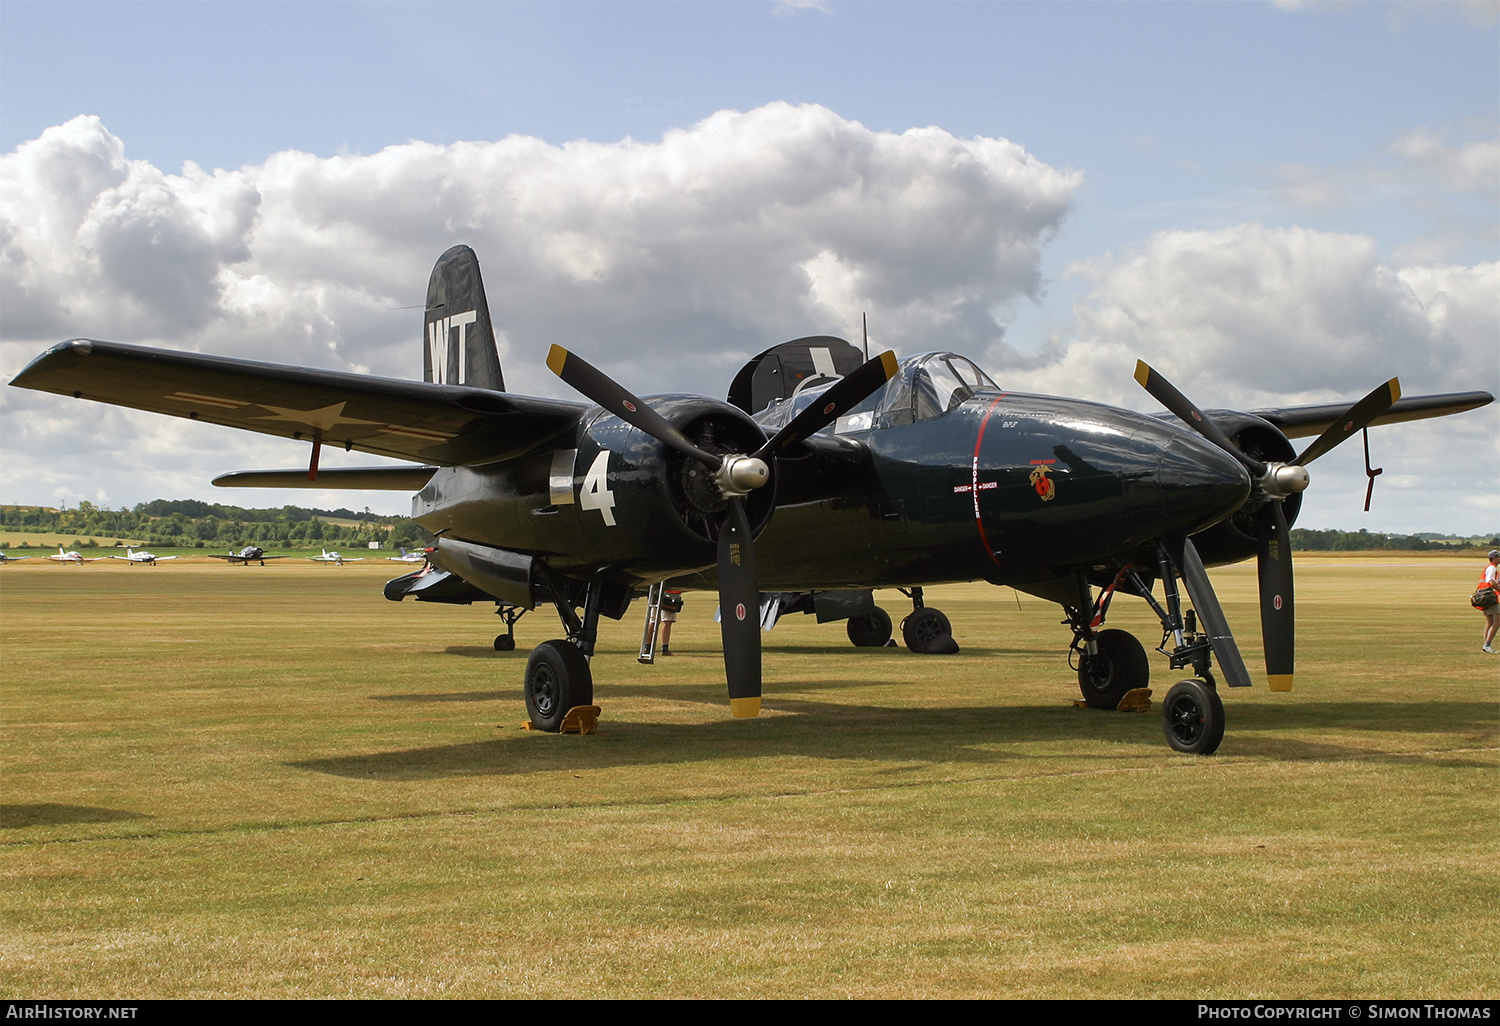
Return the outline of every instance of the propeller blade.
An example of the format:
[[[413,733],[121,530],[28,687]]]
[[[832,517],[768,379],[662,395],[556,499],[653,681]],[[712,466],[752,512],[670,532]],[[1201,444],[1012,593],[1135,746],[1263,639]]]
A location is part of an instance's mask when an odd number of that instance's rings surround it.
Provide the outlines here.
[[[771,458],[832,423],[877,390],[895,375],[898,365],[894,352],[886,351],[856,369],[829,388],[778,432],[754,455],[763,459]]]
[[[1349,409],[1305,449],[1293,462],[1304,466],[1335,447],[1354,434],[1364,429],[1376,418],[1385,412],[1400,398],[1401,392],[1398,378],[1393,378],[1379,386]]]
[[[691,443],[684,435],[646,404],[589,363],[559,346],[553,345],[548,352],[547,366],[560,378],[587,398],[621,419],[665,444],[715,470],[720,467],[723,458],[708,453]]]
[[[1273,691],[1291,691],[1293,682],[1295,657],[1295,622],[1292,556],[1288,528],[1282,502],[1273,500],[1260,512],[1259,549],[1257,566],[1259,586],[1261,620],[1269,687]]]
[[[1232,687],[1251,686],[1249,674],[1200,557],[1190,539],[1182,536],[1161,538],[1184,582],[1227,684]]]
[[[1265,465],[1242,452],[1206,415],[1160,374],[1143,362],[1138,360],[1134,376],[1140,385],[1164,406],[1204,437],[1235,457],[1257,478],[1263,476],[1267,469]]]
[[[730,498],[725,519],[720,531],[717,569],[723,651],[731,708],[735,718],[755,717],[760,711],[762,687],[759,604],[755,558],[750,526],[742,498]]]

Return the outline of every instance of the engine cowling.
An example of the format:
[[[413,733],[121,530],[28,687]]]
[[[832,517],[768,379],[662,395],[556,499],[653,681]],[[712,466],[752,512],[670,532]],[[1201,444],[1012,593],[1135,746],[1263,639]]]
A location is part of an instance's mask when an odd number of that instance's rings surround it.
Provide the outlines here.
[[[1258,552],[1257,513],[1270,499],[1258,488],[1253,487],[1244,505],[1230,517],[1193,537],[1193,541],[1205,565],[1221,565],[1239,562],[1256,556]],[[1244,453],[1264,463],[1288,462],[1295,458],[1297,451],[1284,433],[1264,419],[1236,411],[1213,410],[1205,412]],[[1281,500],[1288,527],[1294,524],[1302,503],[1302,493],[1294,492]]]

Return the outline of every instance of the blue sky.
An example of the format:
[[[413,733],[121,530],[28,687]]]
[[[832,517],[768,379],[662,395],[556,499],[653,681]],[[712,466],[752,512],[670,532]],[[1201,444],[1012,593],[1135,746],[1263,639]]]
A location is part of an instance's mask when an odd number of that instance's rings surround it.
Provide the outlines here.
[[[441,146],[530,134],[557,148],[572,141],[656,143],[723,110],[751,111],[776,102],[819,105],[876,134],[933,126],[958,139],[1007,138],[1051,168],[1080,175],[1068,193],[1068,211],[1036,236],[1041,289],[996,288],[992,303],[999,325],[982,358],[999,378],[1012,359],[1016,381],[1050,368],[1050,390],[1149,407],[1149,399],[1109,389],[1103,371],[1082,370],[1074,342],[1110,323],[1133,255],[1148,274],[1155,248],[1234,229],[1311,233],[1315,244],[1354,236],[1368,242],[1372,277],[1435,267],[1466,268],[1482,301],[1500,248],[1500,197],[1493,182],[1500,97],[1500,32],[1495,4],[836,3],[796,7],[764,3],[454,4],[11,3],[0,4],[0,152],[10,153],[81,114],[95,115],[129,157],[175,176],[189,160],[203,169],[260,168],[277,151],[366,156],[416,140]],[[1310,499],[1303,526],[1371,524],[1372,529],[1494,530],[1500,508],[1477,495],[1462,510],[1425,508],[1418,497],[1366,519]],[[1227,370],[1220,390],[1205,370],[1203,405],[1269,404],[1286,383],[1268,379],[1256,390]],[[1377,367],[1341,390],[1313,371],[1295,402],[1362,394],[1385,374]],[[1480,349],[1467,382],[1409,380],[1408,391],[1497,386],[1497,364]],[[37,350],[0,312],[9,374]],[[3,501],[56,501],[35,491],[35,475],[0,479]],[[1494,418],[1464,436],[1471,452],[1494,459]],[[1428,468],[1441,457],[1435,432],[1419,436],[1410,458]],[[147,483],[107,487],[113,504],[157,496]],[[213,339],[147,336],[127,339],[214,349]],[[88,486],[50,471],[45,486],[89,497]],[[1468,354],[1489,326],[1482,313],[1453,353]],[[1324,492],[1341,502],[1361,490],[1358,478]],[[716,390],[709,379],[673,383]],[[76,329],[110,337],[106,324]],[[1389,338],[1393,354],[1412,343]]]

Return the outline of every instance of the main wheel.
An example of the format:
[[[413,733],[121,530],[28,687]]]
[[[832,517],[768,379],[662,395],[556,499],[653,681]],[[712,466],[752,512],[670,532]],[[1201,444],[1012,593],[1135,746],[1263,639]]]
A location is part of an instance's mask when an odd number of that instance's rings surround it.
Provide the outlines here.
[[[515,650],[515,640],[513,636],[509,634],[502,634],[496,636],[492,645],[496,651],[506,652]]]
[[[1081,649],[1078,675],[1081,692],[1089,707],[1112,710],[1116,709],[1124,695],[1132,690],[1149,686],[1149,662],[1143,646],[1134,636],[1125,631],[1110,629],[1099,633],[1096,637],[1098,656],[1091,656],[1086,649]]]
[[[931,606],[914,610],[902,623],[903,640],[911,651],[921,654],[952,654],[958,652],[958,647],[952,636],[951,626],[947,616]]]
[[[883,647],[892,636],[893,630],[891,616],[883,609],[877,606],[872,613],[851,617],[847,620],[846,631],[850,641],[857,647]]]
[[[1222,741],[1224,730],[1224,712],[1222,702],[1214,688],[1197,679],[1186,679],[1175,684],[1168,693],[1162,711],[1164,732],[1169,745],[1176,751],[1191,754],[1209,755],[1216,751]]]
[[[530,719],[535,728],[551,732],[559,731],[566,712],[575,706],[592,704],[592,677],[587,659],[577,647],[566,641],[555,640],[542,643],[534,648],[527,664],[525,680],[525,700]]]

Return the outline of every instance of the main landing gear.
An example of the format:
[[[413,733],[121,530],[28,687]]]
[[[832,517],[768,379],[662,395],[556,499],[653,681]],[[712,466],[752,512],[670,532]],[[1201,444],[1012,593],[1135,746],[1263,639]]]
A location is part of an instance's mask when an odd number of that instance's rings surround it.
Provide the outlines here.
[[[913,602],[913,611],[901,621],[900,628],[903,641],[912,652],[923,654],[953,654],[959,651],[949,620],[941,611],[924,605],[922,587],[897,589]],[[890,643],[893,633],[893,622],[889,613],[877,605],[871,612],[850,616],[846,620],[846,632],[852,644],[858,647],[883,647]]]
[[[1163,583],[1165,607],[1152,596],[1150,584],[1128,563],[1096,598],[1084,574],[1077,575],[1078,603],[1064,607],[1074,637],[1070,650],[1075,656],[1082,696],[1091,708],[1116,709],[1128,691],[1149,686],[1149,663],[1143,646],[1132,634],[1116,629],[1100,630],[1115,592],[1123,583],[1143,598],[1158,616],[1164,633],[1158,651],[1168,656],[1171,669],[1192,668],[1197,677],[1179,681],[1169,690],[1162,707],[1163,730],[1168,744],[1179,753],[1210,755],[1218,749],[1224,734],[1224,709],[1211,671],[1212,649],[1208,635],[1199,631],[1195,610],[1183,610],[1173,567],[1165,551],[1159,548],[1159,574]]]
[[[552,573],[538,565],[567,634],[567,639],[545,641],[535,647],[528,661],[524,681],[525,702],[533,728],[554,733],[559,732],[568,713],[575,708],[593,706],[592,677],[589,662],[596,641],[602,584],[597,578],[589,583],[584,599],[581,620]],[[512,626],[519,613],[507,619],[508,626]]]
[[[900,623],[904,642],[912,652],[922,654],[955,654],[960,650],[952,635],[951,623],[941,611],[924,605],[922,587],[914,587],[910,589],[897,589],[913,601],[913,611]]]

